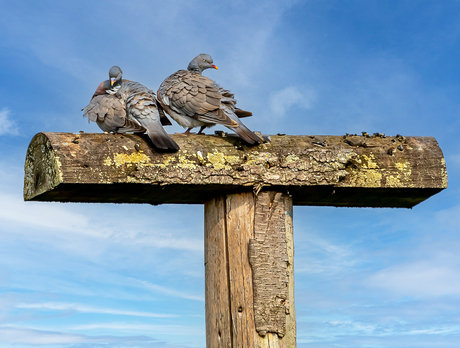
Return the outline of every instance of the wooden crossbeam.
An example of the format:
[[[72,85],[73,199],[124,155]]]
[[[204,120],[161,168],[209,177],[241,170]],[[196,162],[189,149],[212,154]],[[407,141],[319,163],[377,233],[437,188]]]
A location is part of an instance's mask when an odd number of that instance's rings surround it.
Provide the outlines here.
[[[263,190],[282,191],[292,195],[294,205],[340,206],[355,207],[405,207],[410,208],[447,187],[447,176],[443,153],[433,137],[327,136],[271,136],[271,142],[253,147],[244,146],[236,137],[172,135],[182,149],[176,153],[158,153],[153,150],[146,136],[124,134],[58,133],[38,133],[31,142],[26,156],[24,196],[25,200],[73,202],[147,203],[153,204],[176,203],[201,204],[218,195]]]

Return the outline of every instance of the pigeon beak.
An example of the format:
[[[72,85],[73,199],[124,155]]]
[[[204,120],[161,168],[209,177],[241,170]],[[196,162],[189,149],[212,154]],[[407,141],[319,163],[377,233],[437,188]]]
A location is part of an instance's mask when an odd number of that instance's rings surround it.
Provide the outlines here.
[[[211,63],[211,67],[217,70],[218,70],[218,67],[212,64]]]
[[[110,79],[111,83],[111,86],[113,86],[114,82],[115,84],[116,78],[112,78]]]

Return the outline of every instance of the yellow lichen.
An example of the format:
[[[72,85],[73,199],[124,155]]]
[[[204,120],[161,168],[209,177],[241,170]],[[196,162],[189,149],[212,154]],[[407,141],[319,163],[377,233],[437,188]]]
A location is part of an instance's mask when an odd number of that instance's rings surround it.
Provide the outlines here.
[[[153,166],[149,163],[151,159],[141,151],[138,152],[134,152],[130,154],[120,153],[114,154],[113,159],[107,157],[104,161],[104,165],[109,166],[115,165],[117,168],[123,165],[137,165],[141,167],[144,166]]]
[[[230,170],[231,168],[230,164],[236,163],[234,157],[237,157],[235,156],[225,156],[223,153],[215,151],[214,153],[209,153],[207,154],[207,158],[210,163],[211,164],[206,166],[210,166],[212,165],[214,169],[219,170],[221,169]]]
[[[448,186],[448,179],[446,165],[445,160],[443,157],[441,160],[442,165],[441,169],[442,181],[442,186],[443,188],[447,188]]]
[[[375,163],[375,158],[374,154],[370,153],[369,156],[368,156],[364,154],[360,156],[361,158],[361,163],[363,168],[371,169],[375,169],[379,168],[379,167],[376,161]]]
[[[174,159],[175,161],[175,157],[171,156],[167,156],[163,161],[162,163],[155,163],[151,165],[157,167],[162,168],[166,168]]]
[[[285,160],[287,164],[292,163],[299,161],[299,157],[295,155],[288,155]]]
[[[247,159],[245,163],[245,165],[252,166],[259,164],[260,162],[259,152],[254,152],[247,155]]]
[[[353,173],[356,175],[350,175],[350,181],[351,185],[349,186],[366,187],[379,187],[381,186],[382,174],[380,171],[376,170],[363,170],[365,171],[360,171]]]
[[[177,167],[187,169],[196,169],[196,162],[191,160],[187,159],[187,157],[182,155],[179,155],[178,158],[178,162],[176,166]]]
[[[129,183],[139,183],[138,179],[134,177],[131,176],[127,176],[126,180],[128,184]]]
[[[410,163],[408,162],[398,162],[394,164],[396,165],[395,166],[399,171],[403,171],[407,169],[408,168],[410,168]],[[409,170],[410,172],[410,169]]]
[[[398,173],[386,177],[386,187],[413,187],[413,184],[411,182],[411,169],[410,162],[406,161],[396,162],[395,166],[398,171]]]
[[[240,157],[235,155],[229,155],[225,156],[225,158],[228,163],[232,165],[240,163]]]
[[[389,187],[402,187],[406,186],[401,182],[400,177],[399,175],[396,176],[390,175],[386,177],[386,186]]]
[[[109,166],[111,166],[113,163],[110,157],[111,156],[107,157],[104,161],[104,165]]]

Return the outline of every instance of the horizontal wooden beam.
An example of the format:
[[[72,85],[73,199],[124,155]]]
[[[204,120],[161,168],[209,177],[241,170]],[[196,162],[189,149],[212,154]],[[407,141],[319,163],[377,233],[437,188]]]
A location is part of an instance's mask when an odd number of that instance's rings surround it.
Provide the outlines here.
[[[343,136],[271,136],[271,142],[252,147],[246,146],[236,137],[231,136],[171,135],[181,148],[177,153],[158,153],[151,147],[147,137],[128,134],[78,133],[39,133],[31,141],[26,155],[24,195],[25,200],[75,202],[144,203],[156,204],[173,203],[200,204],[218,195],[265,189],[284,191],[292,195],[294,205],[308,205],[362,207],[412,207],[447,187],[447,175],[442,151],[433,137],[397,137],[347,135]]]

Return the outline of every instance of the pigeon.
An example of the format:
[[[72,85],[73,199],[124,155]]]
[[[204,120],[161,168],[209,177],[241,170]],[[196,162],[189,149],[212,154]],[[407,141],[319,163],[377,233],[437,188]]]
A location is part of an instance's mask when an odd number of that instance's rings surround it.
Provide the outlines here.
[[[89,104],[83,109],[84,115],[90,121],[96,122],[103,132],[113,132],[122,133],[126,132],[147,133],[154,146],[159,150],[170,151],[176,151],[180,148],[169,136],[162,127],[162,124],[171,124],[158,103],[156,99],[155,93],[140,83],[122,79],[122,70],[117,66],[113,66],[109,71],[109,75],[110,79],[100,83],[93,96]]]
[[[198,134],[202,134],[204,129],[218,124],[225,126],[237,133],[245,142],[252,145],[261,143],[263,140],[251,131],[241,122],[240,118],[245,117],[252,116],[251,112],[246,111],[236,108],[236,100],[231,92],[222,88],[212,80],[202,75],[202,71],[209,68],[218,69],[213,63],[211,56],[207,54],[200,54],[189,63],[187,70],[180,70],[165,79],[160,86],[157,93],[158,100],[161,105],[167,114],[171,116],[178,124],[187,129],[184,134],[189,134],[192,129],[199,126],[201,127]]]

